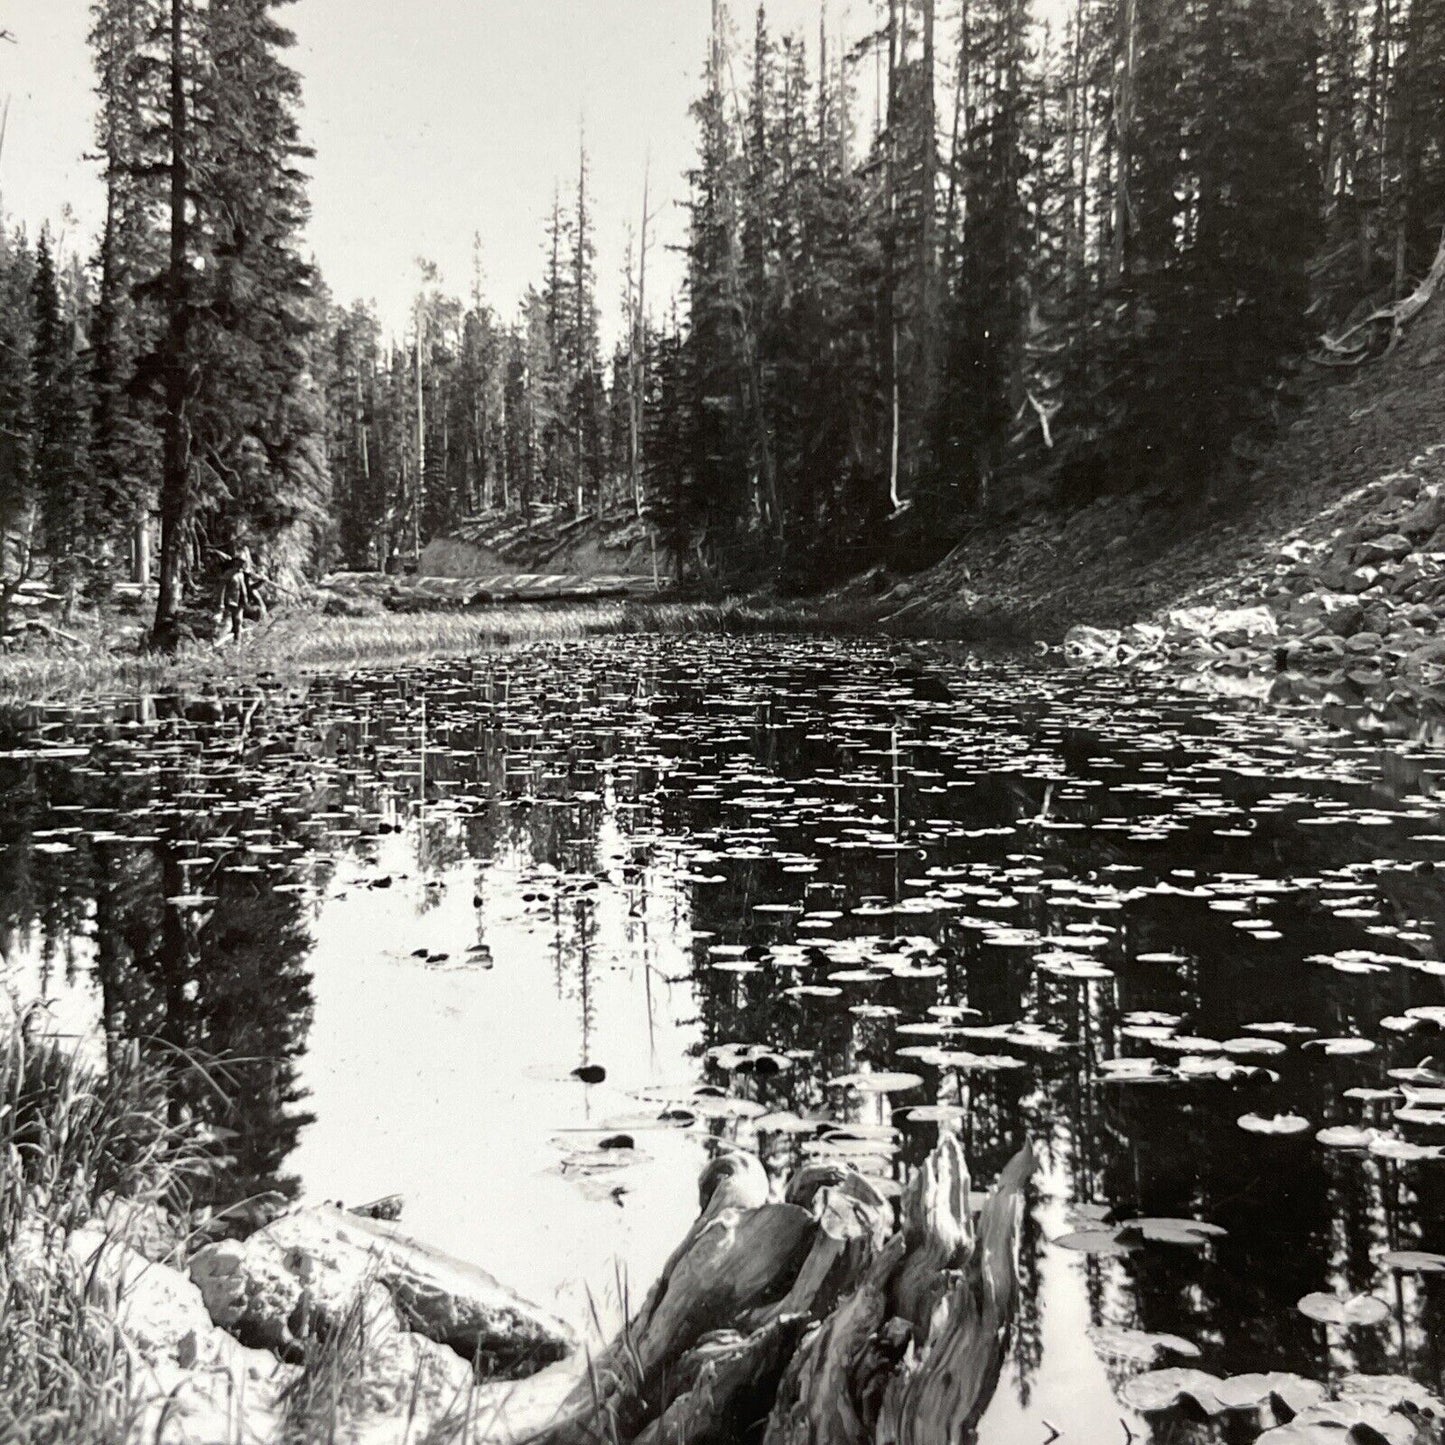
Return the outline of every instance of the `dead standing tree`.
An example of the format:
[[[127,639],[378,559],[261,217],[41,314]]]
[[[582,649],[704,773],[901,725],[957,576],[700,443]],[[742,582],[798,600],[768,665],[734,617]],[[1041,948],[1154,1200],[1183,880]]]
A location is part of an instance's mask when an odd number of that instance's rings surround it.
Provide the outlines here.
[[[554,1423],[532,1437],[529,1445],[732,1445],[761,1438],[763,1445],[927,1445],[968,1439],[994,1393],[1007,1350],[1018,1294],[1017,1246],[1025,1188],[1036,1161],[1027,1147],[1011,1161],[975,1218],[970,1205],[970,1178],[960,1143],[947,1135],[903,1194],[898,1232],[890,1232],[893,1209],[865,1178],[840,1167],[809,1165],[792,1178],[781,1201],[771,1201],[768,1177],[756,1157],[735,1152],[715,1160],[701,1175],[701,1214],[618,1339],[591,1366]]]

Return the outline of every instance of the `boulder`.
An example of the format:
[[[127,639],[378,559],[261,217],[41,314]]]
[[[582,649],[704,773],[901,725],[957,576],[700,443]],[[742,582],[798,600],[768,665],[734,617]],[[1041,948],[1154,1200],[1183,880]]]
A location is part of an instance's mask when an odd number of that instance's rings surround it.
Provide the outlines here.
[[[1408,537],[1397,531],[1362,542],[1354,550],[1354,559],[1357,563],[1369,565],[1402,560],[1414,551],[1414,544]]]
[[[1064,640],[1064,652],[1070,659],[1078,661],[1118,661],[1122,634],[1117,629],[1104,629],[1083,625],[1079,625],[1069,630]]]
[[[1412,654],[1411,662],[1418,666],[1445,667],[1445,638],[1437,637],[1423,642]]]
[[[484,1271],[409,1238],[388,1223],[348,1214],[329,1206],[301,1209],[272,1223],[240,1245],[223,1243],[202,1251],[192,1260],[192,1274],[215,1319],[247,1342],[265,1343],[285,1353],[310,1334],[326,1335],[373,1285],[385,1290],[408,1329],[471,1360],[483,1376],[521,1378],[567,1356],[573,1340],[565,1324],[511,1292]]]
[[[1179,607],[1170,613],[1168,619],[1170,636],[1179,638],[1194,637],[1211,640],[1227,639],[1231,642],[1253,642],[1260,637],[1274,637],[1279,631],[1279,622],[1268,607]]]
[[[1158,652],[1163,646],[1166,634],[1163,628],[1155,624],[1141,623],[1133,624],[1122,632],[1120,640],[1121,649],[1128,655],[1146,655]]]
[[[283,1359],[300,1359],[305,1328],[301,1310],[303,1289],[299,1258],[293,1264],[276,1250],[227,1240],[200,1250],[190,1258],[190,1278],[202,1295],[211,1319],[246,1345],[271,1351]]]
[[[413,1411],[425,1418],[439,1418],[453,1411],[475,1384],[472,1366],[452,1350],[406,1328],[394,1302],[384,1287],[372,1286],[361,1309],[362,1368],[348,1390],[347,1409],[353,1415],[375,1415],[394,1418]]]
[[[1318,618],[1328,624],[1326,630],[1347,637],[1359,629],[1362,624],[1364,609],[1358,598],[1347,594],[1327,592],[1316,592],[1300,599],[1296,605],[1298,616]]]
[[[200,1292],[179,1269],[151,1260],[116,1236],[92,1225],[65,1236],[27,1228],[19,1257],[51,1284],[84,1293],[97,1318],[111,1322],[131,1361],[131,1406],[135,1414],[131,1437],[164,1445],[206,1445],[219,1440],[276,1438],[280,1428],[282,1391],[295,1372],[266,1352],[247,1350],[212,1322]],[[244,1431],[237,1434],[237,1401],[244,1401]]]
[[[185,1369],[215,1363],[227,1346],[226,1338],[212,1321],[200,1292],[181,1271],[152,1261],[122,1241],[91,1226],[74,1232],[65,1240],[65,1253],[92,1303],[114,1319],[140,1359],[150,1367],[173,1365]]]

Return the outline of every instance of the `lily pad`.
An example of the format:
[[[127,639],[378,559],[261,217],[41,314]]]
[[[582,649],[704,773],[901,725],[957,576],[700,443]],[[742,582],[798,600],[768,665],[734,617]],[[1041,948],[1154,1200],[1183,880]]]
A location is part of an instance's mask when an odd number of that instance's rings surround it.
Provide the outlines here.
[[[1445,1254],[1434,1253],[1423,1251],[1402,1250],[1387,1252],[1382,1258],[1382,1263],[1388,1268],[1400,1273],[1417,1274],[1445,1273]]]
[[[1264,1135],[1292,1136],[1307,1132],[1311,1127],[1309,1119],[1294,1115],[1275,1115],[1268,1118],[1254,1114],[1245,1114],[1237,1120],[1239,1127],[1249,1132]]]
[[[1092,1326],[1088,1331],[1089,1338],[1101,1355],[1107,1358],[1147,1364],[1152,1364],[1161,1354],[1170,1353],[1189,1359],[1199,1358],[1199,1347],[1180,1336],[1164,1333],[1153,1333],[1131,1328],[1107,1326]]]
[[[1182,1367],[1173,1367],[1136,1376],[1124,1385],[1120,1397],[1125,1404],[1145,1414],[1166,1412],[1187,1398],[1209,1416],[1221,1414],[1227,1407],[1219,1398],[1220,1377],[1200,1370]]]
[[[1131,1252],[1138,1245],[1120,1237],[1115,1229],[1088,1229],[1074,1232],[1054,1239],[1050,1242],[1057,1247],[1092,1255],[1121,1255]]]
[[[1373,1295],[1361,1295],[1346,1297],[1319,1292],[1302,1297],[1296,1307],[1307,1317],[1330,1326],[1345,1327],[1366,1327],[1381,1324],[1390,1317],[1391,1309],[1387,1302]]]

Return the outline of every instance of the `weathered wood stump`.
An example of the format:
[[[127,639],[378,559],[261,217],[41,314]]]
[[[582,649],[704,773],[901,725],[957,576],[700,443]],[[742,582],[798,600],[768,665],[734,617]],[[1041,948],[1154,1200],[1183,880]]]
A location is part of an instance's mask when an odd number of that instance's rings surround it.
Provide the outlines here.
[[[734,1152],[711,1162],[701,1177],[701,1213],[642,1305],[572,1393],[556,1421],[531,1438],[530,1445],[921,1445],[967,1441],[992,1397],[1008,1348],[1018,1292],[1017,1246],[1025,1188],[1036,1161],[1027,1147],[1010,1162],[975,1219],[969,1205],[970,1177],[959,1141],[947,1135],[902,1195],[898,1232],[893,1232],[893,1208],[863,1177],[844,1169],[811,1165],[794,1176],[780,1201],[771,1200],[767,1175],[756,1157]]]

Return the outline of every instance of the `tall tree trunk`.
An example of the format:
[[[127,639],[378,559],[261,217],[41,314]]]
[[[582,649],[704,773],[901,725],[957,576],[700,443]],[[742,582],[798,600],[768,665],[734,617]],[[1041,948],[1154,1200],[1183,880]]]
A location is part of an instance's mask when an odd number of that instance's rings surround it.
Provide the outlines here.
[[[899,483],[901,440],[901,399],[900,395],[897,254],[897,75],[899,63],[899,0],[889,0],[887,102],[887,145],[885,171],[887,196],[887,235],[885,247],[885,300],[889,338],[888,363],[888,386],[890,409],[889,476],[889,501],[895,513],[901,506]]]
[[[764,529],[777,540],[782,534],[778,494],[776,463],[764,405],[765,392],[760,352],[752,321],[751,300],[741,274],[736,242],[738,232],[736,199],[726,173],[718,179],[720,207],[725,219],[725,236],[722,246],[724,280],[729,306],[738,329],[743,358],[742,401],[752,423],[756,468],[753,499]],[[713,24],[710,58],[710,82],[716,89],[717,108],[721,112],[723,77],[727,62],[722,0],[713,0],[712,14]]]
[[[971,27],[970,0],[962,0],[959,23],[960,27],[949,162],[948,184],[942,242],[943,248],[942,272],[945,284],[951,284],[959,205],[961,162],[961,150],[966,134],[963,123],[967,114],[971,131],[971,116],[968,112]]]
[[[644,512],[643,479],[641,436],[644,418],[646,297],[646,279],[649,223],[650,163],[645,170],[637,289],[630,341],[629,451],[632,489],[636,516],[641,519]]]
[[[1115,103],[1115,143],[1116,155],[1111,270],[1115,280],[1126,277],[1129,261],[1128,237],[1130,230],[1131,206],[1129,188],[1132,169],[1132,137],[1134,118],[1134,96],[1138,39],[1137,0],[1121,0],[1119,8],[1119,30]]]
[[[152,560],[151,553],[151,523],[147,510],[142,510],[135,519],[133,526],[133,562],[132,579],[134,583],[142,587],[148,587],[151,581]]]
[[[421,548],[421,517],[425,487],[426,465],[426,444],[423,345],[426,322],[424,308],[418,307],[415,364],[416,459],[416,480],[412,511],[413,557],[419,559]]]
[[[938,289],[937,204],[937,134],[935,76],[935,0],[921,0],[924,75],[923,98],[922,214],[920,230],[919,279],[921,313],[918,324],[920,393],[917,409],[924,415],[931,413],[936,379],[939,300]]]
[[[587,301],[586,290],[587,193],[587,163],[585,144],[580,151],[577,209],[577,232],[574,271],[575,307],[575,324],[573,376],[574,449],[576,514],[581,517],[585,505],[584,424],[584,404],[583,375],[588,362],[586,332]]]
[[[158,605],[153,631],[155,645],[169,649],[177,643],[193,508],[189,403],[190,380],[188,364],[190,239],[187,210],[189,186],[189,120],[184,71],[184,0],[170,0],[169,25],[170,223],[165,360],[161,515],[162,531]]]

